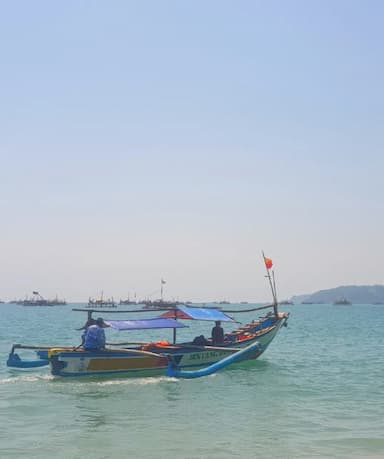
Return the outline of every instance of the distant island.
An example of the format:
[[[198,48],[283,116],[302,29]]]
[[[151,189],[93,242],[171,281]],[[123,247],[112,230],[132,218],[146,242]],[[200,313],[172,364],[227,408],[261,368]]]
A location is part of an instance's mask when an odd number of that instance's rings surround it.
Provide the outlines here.
[[[384,285],[363,285],[361,286],[352,285],[348,286],[340,286],[332,289],[322,290],[310,294],[298,295],[292,297],[291,300],[294,304],[320,304],[322,303],[331,304],[341,298],[347,299],[350,303],[357,304],[384,304]]]

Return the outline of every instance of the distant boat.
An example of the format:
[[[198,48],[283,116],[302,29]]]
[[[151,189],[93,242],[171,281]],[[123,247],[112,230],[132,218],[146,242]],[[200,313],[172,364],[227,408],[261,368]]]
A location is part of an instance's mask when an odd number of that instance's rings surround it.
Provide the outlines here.
[[[63,298],[62,300],[58,299],[57,294],[54,299],[46,299],[36,291],[33,291],[31,297],[27,297],[23,300],[18,301],[15,303],[20,305],[27,306],[51,306],[66,305],[66,302]]]
[[[120,299],[119,304],[122,305],[135,305],[138,303],[135,301],[133,301],[128,298],[129,299],[124,300]]]
[[[182,302],[172,301],[167,301],[160,299],[156,300],[152,300],[154,301],[149,300],[144,303],[143,309],[150,309],[148,310],[155,309],[172,308],[179,304],[182,304]]]
[[[344,297],[338,299],[333,302],[334,305],[351,305],[352,303]]]
[[[171,308],[175,307],[179,304],[180,304],[184,303],[179,301],[174,301],[164,300],[163,295],[163,287],[166,283],[166,281],[162,278],[161,277],[160,292],[160,299],[154,300],[144,300],[142,303],[144,304],[143,309],[147,309],[149,310],[163,308]]]
[[[282,300],[284,301],[280,301],[279,304],[280,305],[291,305],[295,304],[291,301],[287,300]]]
[[[54,306],[59,305],[65,305],[67,304],[65,299],[59,299],[56,294],[56,296],[53,300],[49,300],[47,301],[51,304],[50,305]]]
[[[103,295],[103,291],[102,290],[100,298],[95,299],[91,298],[89,298],[88,303],[88,307],[118,307],[113,299],[114,298],[104,299]]]
[[[123,300],[124,299],[120,299],[119,304],[122,305],[135,305],[137,304],[136,295],[135,293],[135,300],[131,300],[129,295],[128,293],[127,299]]]

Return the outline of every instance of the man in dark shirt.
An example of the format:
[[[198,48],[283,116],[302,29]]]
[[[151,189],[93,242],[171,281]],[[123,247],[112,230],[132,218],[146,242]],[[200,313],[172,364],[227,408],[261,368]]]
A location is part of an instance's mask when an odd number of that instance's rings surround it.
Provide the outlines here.
[[[222,327],[221,328],[221,323],[220,321],[216,321],[215,323],[215,327],[212,328],[212,335],[211,333],[212,339],[212,345],[214,346],[218,346],[223,344],[224,342],[224,331]]]

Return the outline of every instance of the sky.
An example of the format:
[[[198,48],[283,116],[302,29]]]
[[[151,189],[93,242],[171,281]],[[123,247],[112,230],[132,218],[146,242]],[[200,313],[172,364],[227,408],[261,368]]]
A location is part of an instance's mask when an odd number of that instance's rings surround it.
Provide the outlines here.
[[[105,297],[158,298],[161,278],[165,279],[164,298],[185,301],[271,301],[271,296],[261,253],[272,259],[278,295],[282,299],[342,285],[384,284],[384,227],[383,188],[384,64],[384,2],[377,0],[291,0],[95,1],[68,0],[64,2],[0,0],[0,255],[0,299],[23,298],[37,289],[45,298],[57,295],[70,301],[84,301],[103,292]]]

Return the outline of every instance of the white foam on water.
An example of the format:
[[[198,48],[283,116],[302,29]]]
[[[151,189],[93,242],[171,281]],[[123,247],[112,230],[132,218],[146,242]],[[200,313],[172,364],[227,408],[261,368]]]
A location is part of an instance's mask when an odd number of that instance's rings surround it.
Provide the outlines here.
[[[33,382],[41,380],[53,380],[54,378],[52,375],[48,374],[22,374],[22,375],[6,378],[0,378],[0,384],[6,384],[24,382]]]
[[[135,385],[142,386],[149,385],[158,384],[162,382],[171,382],[177,379],[164,376],[159,377],[154,377],[136,378],[116,379],[94,382],[99,386],[122,385]]]

